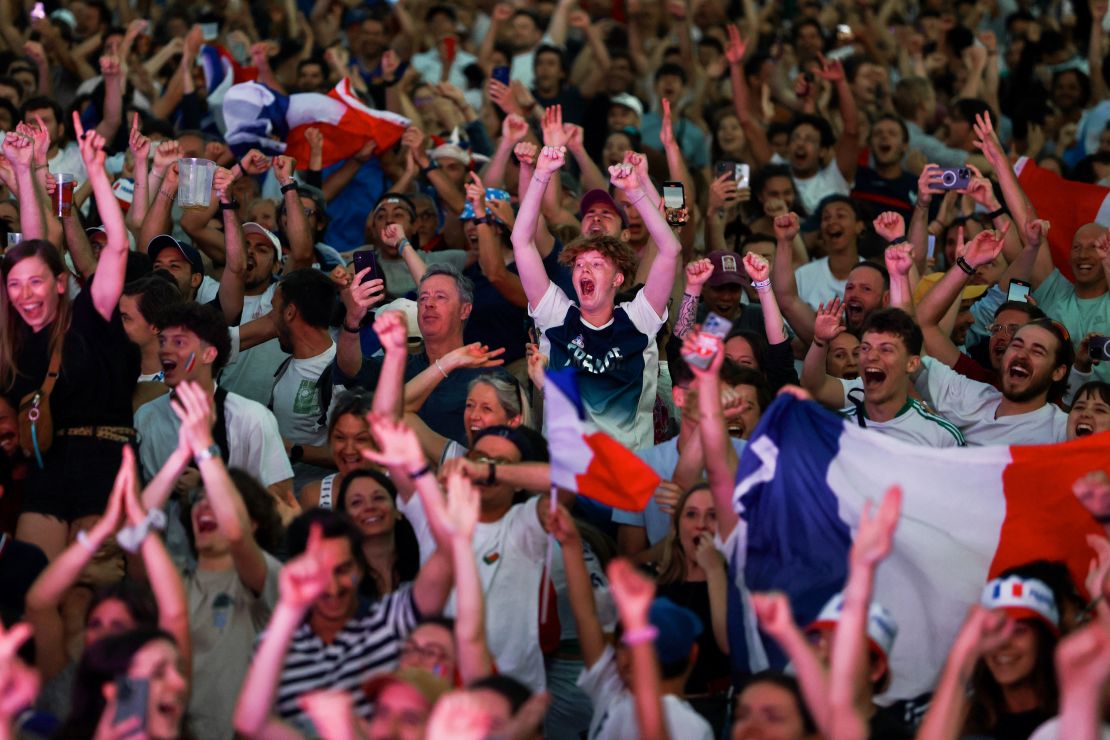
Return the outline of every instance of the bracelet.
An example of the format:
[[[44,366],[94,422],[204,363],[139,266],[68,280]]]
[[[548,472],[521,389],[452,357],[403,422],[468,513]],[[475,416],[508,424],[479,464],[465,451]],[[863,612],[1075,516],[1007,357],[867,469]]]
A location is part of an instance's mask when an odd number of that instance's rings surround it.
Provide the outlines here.
[[[342,325],[343,330],[349,333],[356,334],[361,334],[361,326],[357,326],[353,328],[347,325],[344,321]]]
[[[420,173],[423,175],[427,175],[432,171],[438,169],[438,165],[435,160],[431,160],[428,165],[420,169]]]
[[[930,201],[926,201],[919,198],[915,204],[916,208],[924,210],[928,210],[930,206]]]
[[[538,174],[534,174],[532,179],[546,185],[549,183],[551,178],[550,176],[545,179]]]
[[[970,276],[974,274],[977,269],[973,267],[961,256],[956,259],[956,265],[965,273]]]
[[[903,235],[897,237],[890,241],[888,246],[892,246],[891,247],[906,243],[907,243],[907,238]]]
[[[426,464],[425,466],[415,471],[408,472],[410,479],[415,480],[427,475],[431,472],[431,464]]]
[[[398,255],[402,254],[405,247],[412,245],[408,238],[403,238],[397,243]]]
[[[218,203],[220,212],[229,211],[236,211],[240,208],[240,204],[237,200],[233,199],[226,203],[221,201]]]
[[[199,463],[221,456],[221,451],[218,445],[213,444],[194,455],[194,462]]]
[[[281,185],[280,190],[281,194],[284,195],[290,192],[296,191],[298,187],[297,181],[293,180],[288,183]]]
[[[151,529],[164,530],[168,522],[165,513],[160,509],[155,508],[148,511],[143,521],[133,526],[122,528],[116,535],[117,543],[126,551],[133,554],[137,552],[149,534]]]
[[[91,555],[95,555],[98,549],[91,541],[86,530],[80,530],[76,536],[76,542],[80,544]]]
[[[496,465],[492,462],[488,462],[488,472],[487,477],[485,481],[485,486],[491,486],[495,485],[497,481],[496,476]]]
[[[652,642],[658,637],[658,629],[653,625],[648,625],[638,629],[624,632],[621,639],[626,646],[632,647]]]
[[[36,171],[42,169],[48,168],[50,164],[33,164],[32,167],[32,171]]]
[[[448,379],[448,374],[443,368],[439,359],[434,362],[436,367],[442,375],[444,379]]]
[[[1004,215],[1008,215],[1008,211],[1004,205],[997,209],[986,214],[986,218],[992,221]]]
[[[758,291],[765,290],[770,287],[771,283],[770,277],[760,281],[752,281],[751,285]]]
[[[812,344],[817,347],[822,349],[826,346],[825,342],[819,340],[815,338],[812,340]]]

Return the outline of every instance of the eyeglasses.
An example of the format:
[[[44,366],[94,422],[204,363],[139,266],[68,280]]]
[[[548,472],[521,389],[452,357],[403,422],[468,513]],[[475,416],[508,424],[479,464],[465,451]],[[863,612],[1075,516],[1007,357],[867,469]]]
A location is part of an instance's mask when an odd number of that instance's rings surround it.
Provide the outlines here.
[[[400,651],[401,657],[415,657],[421,660],[437,664],[442,663],[449,657],[445,649],[437,645],[432,645],[422,646],[410,640],[406,640],[402,645]]]
[[[1017,324],[1004,324],[997,323],[990,325],[989,332],[993,335],[1003,333],[1012,336],[1016,333],[1017,330],[1021,328],[1021,325]]]

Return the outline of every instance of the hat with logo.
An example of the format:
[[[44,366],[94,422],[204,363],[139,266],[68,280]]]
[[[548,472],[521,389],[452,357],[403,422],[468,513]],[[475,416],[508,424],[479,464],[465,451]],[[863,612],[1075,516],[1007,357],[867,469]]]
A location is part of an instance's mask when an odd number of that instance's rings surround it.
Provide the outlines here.
[[[152,263],[156,261],[159,254],[166,249],[171,248],[177,249],[186,259],[190,264],[194,273],[204,274],[204,265],[203,260],[198,250],[188,243],[179,241],[169,234],[160,234],[151,239],[147,247],[147,254]]]
[[[728,284],[741,285],[750,282],[743,267],[741,256],[734,252],[715,250],[706,255],[713,265],[714,271],[705,283],[711,287],[717,287]]]
[[[594,205],[601,204],[609,208],[619,215],[623,228],[627,228],[629,222],[626,210],[604,189],[596,188],[589,191],[582,196],[580,203],[579,218],[581,219]]]
[[[898,626],[892,614],[880,604],[873,602],[869,606],[866,632],[870,648],[889,664],[889,656],[898,633]],[[843,593],[837,593],[823,608],[814,622],[807,626],[805,631],[809,632],[826,627],[836,628],[841,618],[844,604]]]
[[[1059,613],[1054,594],[1050,588],[1041,580],[1016,576],[1010,576],[1005,578],[997,578],[987,583],[982,592],[980,602],[982,606],[991,609],[1001,609],[1014,619],[1040,619],[1056,634],[1059,630]]]

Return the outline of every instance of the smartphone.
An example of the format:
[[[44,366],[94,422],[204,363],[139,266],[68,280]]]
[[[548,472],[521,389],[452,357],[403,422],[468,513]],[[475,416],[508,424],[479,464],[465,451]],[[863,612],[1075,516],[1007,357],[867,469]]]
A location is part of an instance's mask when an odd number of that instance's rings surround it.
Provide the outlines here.
[[[1015,279],[1010,280],[1006,301],[1028,302],[1026,297],[1030,294],[1031,287],[1030,283]]]
[[[684,188],[681,182],[673,181],[666,181],[663,186],[663,199],[667,222],[673,226],[684,225],[688,220],[688,214],[684,192]]]
[[[492,71],[492,78],[507,86],[510,84],[510,68],[507,66],[501,65],[499,66],[495,66]]]
[[[31,11],[30,12],[30,17],[36,19],[42,19],[46,17],[45,7],[43,2],[36,2]]]
[[[373,251],[366,250],[358,251],[353,254],[353,262],[356,275],[366,268],[371,268],[361,279],[360,284],[376,278],[381,277],[376,255]]]
[[[719,177],[723,175],[728,175],[731,179],[735,179],[738,172],[739,166],[737,163],[730,161],[720,161],[715,166],[715,176]]]
[[[715,337],[723,341],[731,330],[733,323],[715,313],[711,312],[707,315],[699,334],[696,348],[693,353],[684,354],[683,358],[687,363],[703,369],[707,368],[715,358],[716,352],[716,344],[707,338],[707,336]]]
[[[935,235],[930,234],[928,237],[927,254],[927,259],[932,259],[935,257],[936,239]]]
[[[206,41],[213,41],[217,39],[219,35],[219,22],[206,22],[200,24],[202,31],[203,39]]]
[[[750,166],[745,163],[737,163],[735,169],[735,178],[738,188],[750,188]]]
[[[146,728],[146,723],[150,688],[148,679],[129,678],[125,676],[115,679],[116,693],[116,708],[114,723],[118,724],[134,717],[139,717],[139,727]]]

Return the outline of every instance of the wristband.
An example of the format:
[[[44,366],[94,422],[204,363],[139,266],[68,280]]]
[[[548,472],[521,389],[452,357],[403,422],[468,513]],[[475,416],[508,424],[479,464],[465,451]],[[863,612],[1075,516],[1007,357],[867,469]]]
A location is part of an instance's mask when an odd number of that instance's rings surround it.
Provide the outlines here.
[[[422,175],[426,175],[432,171],[438,169],[438,165],[435,160],[431,160],[427,166],[422,167],[420,171]]]
[[[444,379],[448,379],[448,373],[443,368],[439,359],[434,362],[436,367],[442,375]]]
[[[342,325],[343,330],[349,333],[356,334],[361,334],[361,326],[357,326],[353,328],[348,326],[345,321]]]
[[[425,466],[415,471],[408,472],[410,479],[415,480],[427,475],[431,472],[431,464],[426,464]]]
[[[546,178],[541,177],[538,173],[533,175],[533,180],[537,181],[545,185],[547,185],[550,181],[550,176]]]
[[[999,208],[986,214],[986,218],[992,221],[999,217],[1004,215],[1008,215],[1008,212],[1005,206],[1000,206]]]
[[[817,347],[822,349],[826,346],[825,342],[819,340],[815,338],[812,340],[812,344]]]
[[[497,481],[496,476],[496,465],[492,462],[488,462],[488,472],[487,477],[485,481],[485,486],[491,486],[495,485]]]
[[[76,542],[80,544],[90,555],[95,555],[98,549],[91,541],[86,530],[80,530],[76,536]]]
[[[198,463],[206,461],[210,459],[220,457],[221,453],[219,446],[214,444],[194,455],[194,462]]]
[[[284,195],[290,192],[297,190],[298,185],[296,181],[294,180],[281,186],[280,189],[281,194]]]
[[[758,291],[763,291],[770,287],[771,283],[770,277],[760,281],[752,281],[751,285]]]
[[[122,528],[116,535],[117,543],[126,551],[133,554],[139,551],[142,544],[148,536],[151,529],[161,530],[165,528],[167,520],[163,511],[159,509],[151,509],[141,523],[131,526]]]
[[[230,210],[235,211],[240,207],[240,203],[237,200],[233,199],[226,203],[222,202],[222,201],[218,204],[220,212],[222,212]]]
[[[975,274],[976,268],[972,267],[962,256],[957,258],[956,265],[965,273],[969,276]]]
[[[658,637],[658,629],[653,625],[648,625],[638,629],[624,632],[621,639],[626,646],[632,647],[652,642]]]
[[[907,243],[907,238],[903,235],[897,237],[890,241],[888,246],[896,246],[902,244]]]
[[[403,252],[405,247],[412,245],[408,238],[403,238],[397,243],[398,255],[401,255]]]

